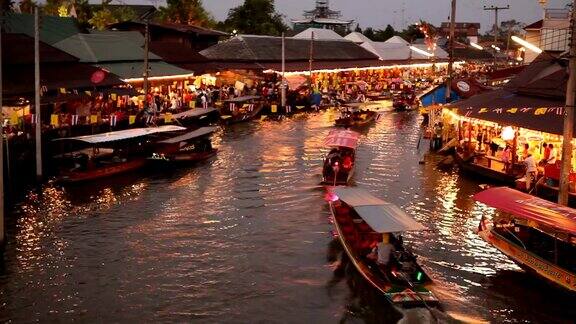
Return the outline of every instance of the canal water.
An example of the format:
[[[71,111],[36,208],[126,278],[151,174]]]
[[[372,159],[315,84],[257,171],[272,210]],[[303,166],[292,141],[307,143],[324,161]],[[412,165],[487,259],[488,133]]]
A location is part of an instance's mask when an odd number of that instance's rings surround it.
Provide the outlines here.
[[[91,186],[61,187],[52,183],[29,194],[8,218],[8,241],[0,274],[0,321],[163,322],[276,323],[394,322],[398,315],[352,271],[344,268],[327,253],[334,248],[324,187],[319,186],[324,138],[331,129],[336,111],[294,117],[280,122],[255,122],[229,127],[214,136],[220,150],[216,158],[196,166],[167,172],[149,171],[110,179]],[[427,158],[425,164],[419,164],[420,117],[412,113],[385,113],[377,124],[364,131],[357,154],[357,167],[353,185],[367,189],[377,196],[395,203],[428,227],[429,231],[408,234],[405,239],[437,283],[436,293],[442,298],[444,311],[467,320],[502,322],[572,322],[576,316],[572,297],[524,273],[503,255],[483,242],[475,233],[481,215],[493,212],[473,202],[470,196],[480,190],[479,184],[460,175],[457,170],[441,171],[435,168],[436,158]]]

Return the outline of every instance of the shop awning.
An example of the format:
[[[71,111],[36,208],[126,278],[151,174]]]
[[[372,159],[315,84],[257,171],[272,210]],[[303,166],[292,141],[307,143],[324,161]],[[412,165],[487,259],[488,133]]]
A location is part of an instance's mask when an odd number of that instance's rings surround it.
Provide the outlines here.
[[[454,109],[457,114],[461,116],[494,122],[503,125],[508,125],[555,134],[562,134],[563,130],[563,122],[564,102],[560,100],[548,98],[534,97],[513,93],[503,89],[496,90],[479,94],[467,99],[455,102],[445,107]]]
[[[91,135],[72,137],[57,139],[54,141],[67,140],[80,141],[91,144],[96,144],[128,139],[140,137],[154,134],[158,133],[179,131],[186,130],[186,128],[178,126],[170,125],[162,125],[164,126],[145,128],[137,128]]]
[[[356,149],[360,135],[359,133],[353,131],[347,130],[332,130],[327,137],[324,142],[325,146],[332,147],[345,147],[353,149]]]
[[[366,190],[355,188],[336,188],[332,190],[338,197],[341,200],[354,209],[361,218],[375,231],[381,233],[387,233],[424,230],[427,228],[416,221],[402,210],[396,206],[392,204],[379,199],[373,196]]]
[[[142,61],[137,61],[135,62],[112,62],[99,64],[95,64],[99,67],[119,76],[122,80],[138,79],[142,79],[144,66]],[[150,71],[149,76],[150,78],[161,77],[181,77],[193,75],[192,71],[186,70],[176,66],[160,61],[149,62]]]
[[[576,235],[576,209],[574,209],[556,204],[548,201],[507,187],[498,187],[485,190],[475,195],[474,199],[487,205],[513,215],[513,216],[521,218],[551,227],[557,230],[574,235]]]

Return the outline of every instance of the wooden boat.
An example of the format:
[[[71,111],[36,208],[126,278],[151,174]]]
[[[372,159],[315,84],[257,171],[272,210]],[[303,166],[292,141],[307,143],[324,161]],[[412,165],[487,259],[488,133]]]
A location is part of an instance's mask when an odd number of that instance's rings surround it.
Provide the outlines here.
[[[173,119],[179,124],[185,126],[193,125],[200,121],[212,122],[216,121],[219,116],[218,110],[214,108],[209,107],[207,108],[197,108],[184,111],[179,113],[173,114]],[[162,119],[163,116],[159,117]]]
[[[337,187],[333,189],[330,206],[338,236],[348,256],[358,271],[370,284],[384,295],[393,304],[404,307],[437,305],[439,301],[430,288],[432,284],[432,280],[417,262],[417,257],[403,247],[401,236],[391,236],[395,239],[390,242],[394,245],[396,251],[391,255],[392,259],[387,267],[383,268],[376,264],[370,257],[373,247],[379,243],[383,233],[400,233],[408,231],[417,231],[427,229],[396,206],[375,197],[366,191],[358,188]]]
[[[350,109],[347,109],[341,113],[343,114],[335,122],[335,126],[346,127],[362,127],[367,126],[375,122],[377,115],[375,111],[366,110],[362,110],[350,111]]]
[[[559,188],[560,170],[561,161],[557,161],[557,163],[553,164],[546,164],[544,167],[544,173],[542,177],[535,185],[535,193],[538,197],[546,199],[552,201],[557,201],[558,199]],[[569,206],[576,207],[576,193],[569,190]],[[576,182],[576,173],[571,172],[569,178],[570,183]]]
[[[420,103],[414,91],[408,92],[403,92],[393,97],[393,104],[394,110],[399,111],[410,111],[418,109],[420,105]]]
[[[186,130],[183,126],[165,125],[160,127],[138,128],[92,135],[81,136],[57,139],[53,141],[74,146],[84,146],[84,149],[62,154],[56,157],[61,169],[56,181],[68,183],[76,183],[94,180],[136,170],[146,165],[146,157],[150,142],[149,135]]]
[[[461,150],[455,150],[454,159],[462,171],[485,178],[487,178],[498,183],[504,183],[510,185],[515,185],[517,179],[521,178],[524,174],[524,173],[520,165],[515,165],[509,173],[503,171],[504,167],[504,164],[496,159],[482,154],[465,155]]]
[[[223,121],[227,124],[231,124],[243,122],[252,120],[258,116],[261,112],[263,108],[263,104],[259,102],[260,96],[245,96],[224,100],[223,105],[220,111],[222,121]]]
[[[475,195],[474,199],[500,211],[492,220],[492,224],[483,216],[478,228],[478,234],[486,241],[495,247],[528,272],[535,274],[563,288],[576,293],[576,228],[576,210],[547,201],[516,190],[504,187],[495,187],[483,191]]]
[[[349,182],[353,175],[355,163],[355,152],[360,134],[356,132],[348,130],[332,130],[329,134],[324,143],[327,147],[332,148],[324,160],[323,167],[323,184],[336,185],[345,185]]]
[[[173,162],[186,162],[190,163],[202,161],[216,155],[218,150],[212,147],[210,140],[210,135],[216,131],[218,127],[201,127],[199,129],[159,141],[154,144],[154,152],[149,159],[154,162],[166,163]]]

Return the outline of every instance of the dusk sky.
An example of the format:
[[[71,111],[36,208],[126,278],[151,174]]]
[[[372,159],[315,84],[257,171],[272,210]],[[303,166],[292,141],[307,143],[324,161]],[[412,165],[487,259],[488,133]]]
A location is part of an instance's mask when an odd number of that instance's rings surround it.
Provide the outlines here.
[[[330,7],[334,10],[341,10],[344,19],[354,19],[363,28],[370,26],[380,29],[391,23],[396,29],[421,19],[436,24],[447,20],[450,12],[450,0],[358,0],[354,1],[346,0],[330,0]],[[500,7],[510,5],[511,9],[501,11],[499,21],[514,19],[529,24],[542,18],[542,10],[537,0],[457,0],[457,21],[468,22],[480,22],[483,31],[488,30],[493,23],[494,15],[492,11],[482,11],[484,5],[496,5]],[[315,0],[276,0],[276,9],[288,19],[302,17],[302,10],[314,8]],[[224,20],[229,9],[242,3],[244,0],[204,0],[203,3],[216,19]],[[548,0],[548,8],[562,8],[571,0]],[[401,12],[404,7],[404,16]]]

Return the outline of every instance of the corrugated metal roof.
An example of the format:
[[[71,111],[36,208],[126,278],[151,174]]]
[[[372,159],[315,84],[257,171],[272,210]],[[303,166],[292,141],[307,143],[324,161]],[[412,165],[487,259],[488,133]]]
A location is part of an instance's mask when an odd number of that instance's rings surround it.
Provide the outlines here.
[[[50,45],[58,42],[71,36],[79,33],[83,31],[78,25],[76,20],[73,17],[41,16],[40,37],[41,41]],[[3,32],[10,33],[25,34],[34,38],[34,16],[30,14],[9,13],[4,16]]]
[[[240,62],[244,61],[259,62],[269,62],[280,61],[282,56],[282,40],[280,37],[247,35],[240,35],[222,43],[213,46],[200,52],[204,56],[215,61],[225,61]],[[314,60],[365,60],[376,59],[377,56],[354,43],[346,40],[314,40]],[[286,38],[286,60],[291,61],[308,60],[310,52],[310,39]]]
[[[357,32],[352,32],[344,37],[345,39],[358,43],[370,42],[371,40],[367,37],[361,33]]]
[[[126,32],[106,31],[97,33],[85,34],[76,34],[58,42],[52,45],[62,50],[79,58],[81,62],[93,63],[106,62],[144,60],[144,51],[142,47],[144,41],[142,36],[138,31]],[[151,52],[148,59],[157,60],[161,58]]]
[[[143,61],[137,62],[111,62],[96,64],[99,67],[119,76],[120,78],[124,79],[143,78]],[[148,77],[172,76],[191,74],[192,72],[164,62],[158,61],[149,62],[150,71]]]

